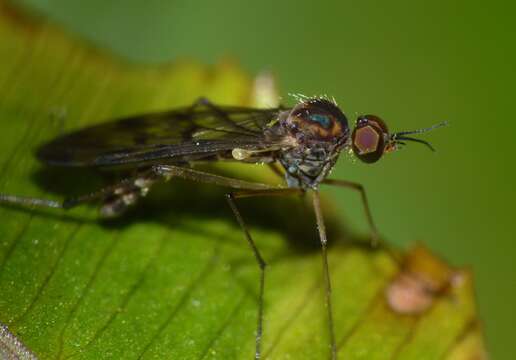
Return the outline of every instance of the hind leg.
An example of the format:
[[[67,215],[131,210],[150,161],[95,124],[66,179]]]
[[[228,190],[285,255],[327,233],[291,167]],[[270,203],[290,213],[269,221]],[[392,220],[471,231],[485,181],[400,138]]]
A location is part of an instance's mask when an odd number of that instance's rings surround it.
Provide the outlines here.
[[[112,185],[84,195],[76,197],[68,198],[63,201],[5,194],[0,193],[0,203],[32,208],[33,207],[55,208],[67,210],[86,203],[98,202],[101,204],[100,209],[100,214],[105,217],[113,217],[121,214],[140,199],[146,195],[151,187],[158,181],[167,181],[175,177],[237,189],[246,190],[267,190],[272,187],[269,185],[245,181],[221,176],[184,167],[169,165],[156,165],[147,169],[138,171],[134,176],[128,177]]]
[[[81,205],[86,203],[97,202],[101,204],[99,209],[101,217],[113,217],[122,214],[127,208],[136,203],[138,199],[146,195],[149,189],[158,179],[154,173],[147,171],[137,173],[134,177],[127,178],[115,184],[78,197],[67,198],[63,201],[5,194],[0,194],[0,203],[16,205],[32,208],[34,207],[55,208],[67,210]]]

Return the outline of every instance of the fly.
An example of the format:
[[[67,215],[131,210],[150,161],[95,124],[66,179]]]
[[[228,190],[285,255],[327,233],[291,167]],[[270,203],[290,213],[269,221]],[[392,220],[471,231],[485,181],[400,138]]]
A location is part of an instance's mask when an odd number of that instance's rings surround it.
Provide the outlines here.
[[[300,99],[299,103],[291,108],[281,107],[266,109],[216,105],[205,99],[200,99],[189,107],[125,118],[83,129],[57,138],[39,147],[36,153],[39,160],[48,165],[66,167],[117,168],[121,166],[134,171],[134,175],[90,194],[67,199],[61,202],[52,200],[0,194],[0,202],[30,206],[69,209],[87,202],[100,202],[100,214],[104,217],[118,216],[144,196],[156,182],[166,181],[176,177],[198,182],[215,184],[233,189],[225,197],[252,251],[260,270],[255,359],[259,359],[261,355],[264,286],[266,263],[252,237],[237,206],[236,199],[247,197],[295,195],[311,192],[322,252],[331,353],[332,360],[337,358],[331,299],[331,288],[327,257],[327,238],[320,204],[319,185],[326,184],[349,188],[360,192],[373,243],[378,243],[378,232],[371,213],[365,191],[361,184],[327,178],[342,152],[351,152],[364,163],[374,163],[387,153],[394,151],[407,142],[418,142],[434,150],[428,142],[411,136],[446,125],[441,123],[425,129],[390,133],[384,121],[376,115],[360,115],[352,132],[348,124],[348,119],[334,101],[319,97]],[[193,169],[190,165],[200,161],[214,161],[227,160],[249,163],[266,163],[285,178],[284,186],[275,186],[226,177]]]

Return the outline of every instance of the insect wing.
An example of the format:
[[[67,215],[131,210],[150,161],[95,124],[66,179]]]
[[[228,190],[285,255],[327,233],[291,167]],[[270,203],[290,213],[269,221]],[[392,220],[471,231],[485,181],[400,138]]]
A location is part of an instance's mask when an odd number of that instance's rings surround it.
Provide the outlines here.
[[[205,159],[230,151],[235,148],[258,150],[270,148],[278,141],[264,136],[264,131],[278,116],[281,109],[259,109],[224,106],[204,107],[189,107],[125,118],[79,130],[55,139],[39,148],[37,152],[38,159],[48,164],[63,166],[107,166],[156,161],[162,159],[166,159],[172,162],[180,162]]]

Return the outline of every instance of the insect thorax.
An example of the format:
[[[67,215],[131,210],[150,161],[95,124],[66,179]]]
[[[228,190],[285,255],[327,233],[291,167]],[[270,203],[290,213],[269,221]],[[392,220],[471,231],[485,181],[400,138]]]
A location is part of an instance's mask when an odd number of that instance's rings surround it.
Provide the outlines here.
[[[294,149],[283,152],[281,157],[280,162],[285,169],[285,176],[288,187],[312,188],[317,187],[318,184],[328,176],[338,157],[332,151],[323,147],[314,147],[306,150]]]
[[[326,99],[314,98],[302,102],[298,104],[288,112],[281,113],[277,125],[268,130],[276,136],[284,136],[289,147],[282,150],[277,158],[286,170],[286,181],[289,187],[308,188],[316,188],[321,181],[327,176],[334,165],[340,151],[346,144],[349,137],[349,128],[345,116],[336,104]]]

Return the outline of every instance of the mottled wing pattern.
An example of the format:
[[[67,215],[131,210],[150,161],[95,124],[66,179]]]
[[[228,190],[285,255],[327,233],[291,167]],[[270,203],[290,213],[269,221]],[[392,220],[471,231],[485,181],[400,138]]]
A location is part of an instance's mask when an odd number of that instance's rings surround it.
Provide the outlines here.
[[[146,114],[121,119],[76,131],[57,138],[41,146],[37,151],[38,158],[47,164],[63,166],[108,166],[165,160],[178,163],[213,158],[217,155],[230,152],[234,148],[252,149],[260,150],[272,147],[277,140],[264,138],[264,129],[279,116],[280,108],[266,109],[257,109],[241,107],[219,106],[197,106],[176,109],[164,112]]]

